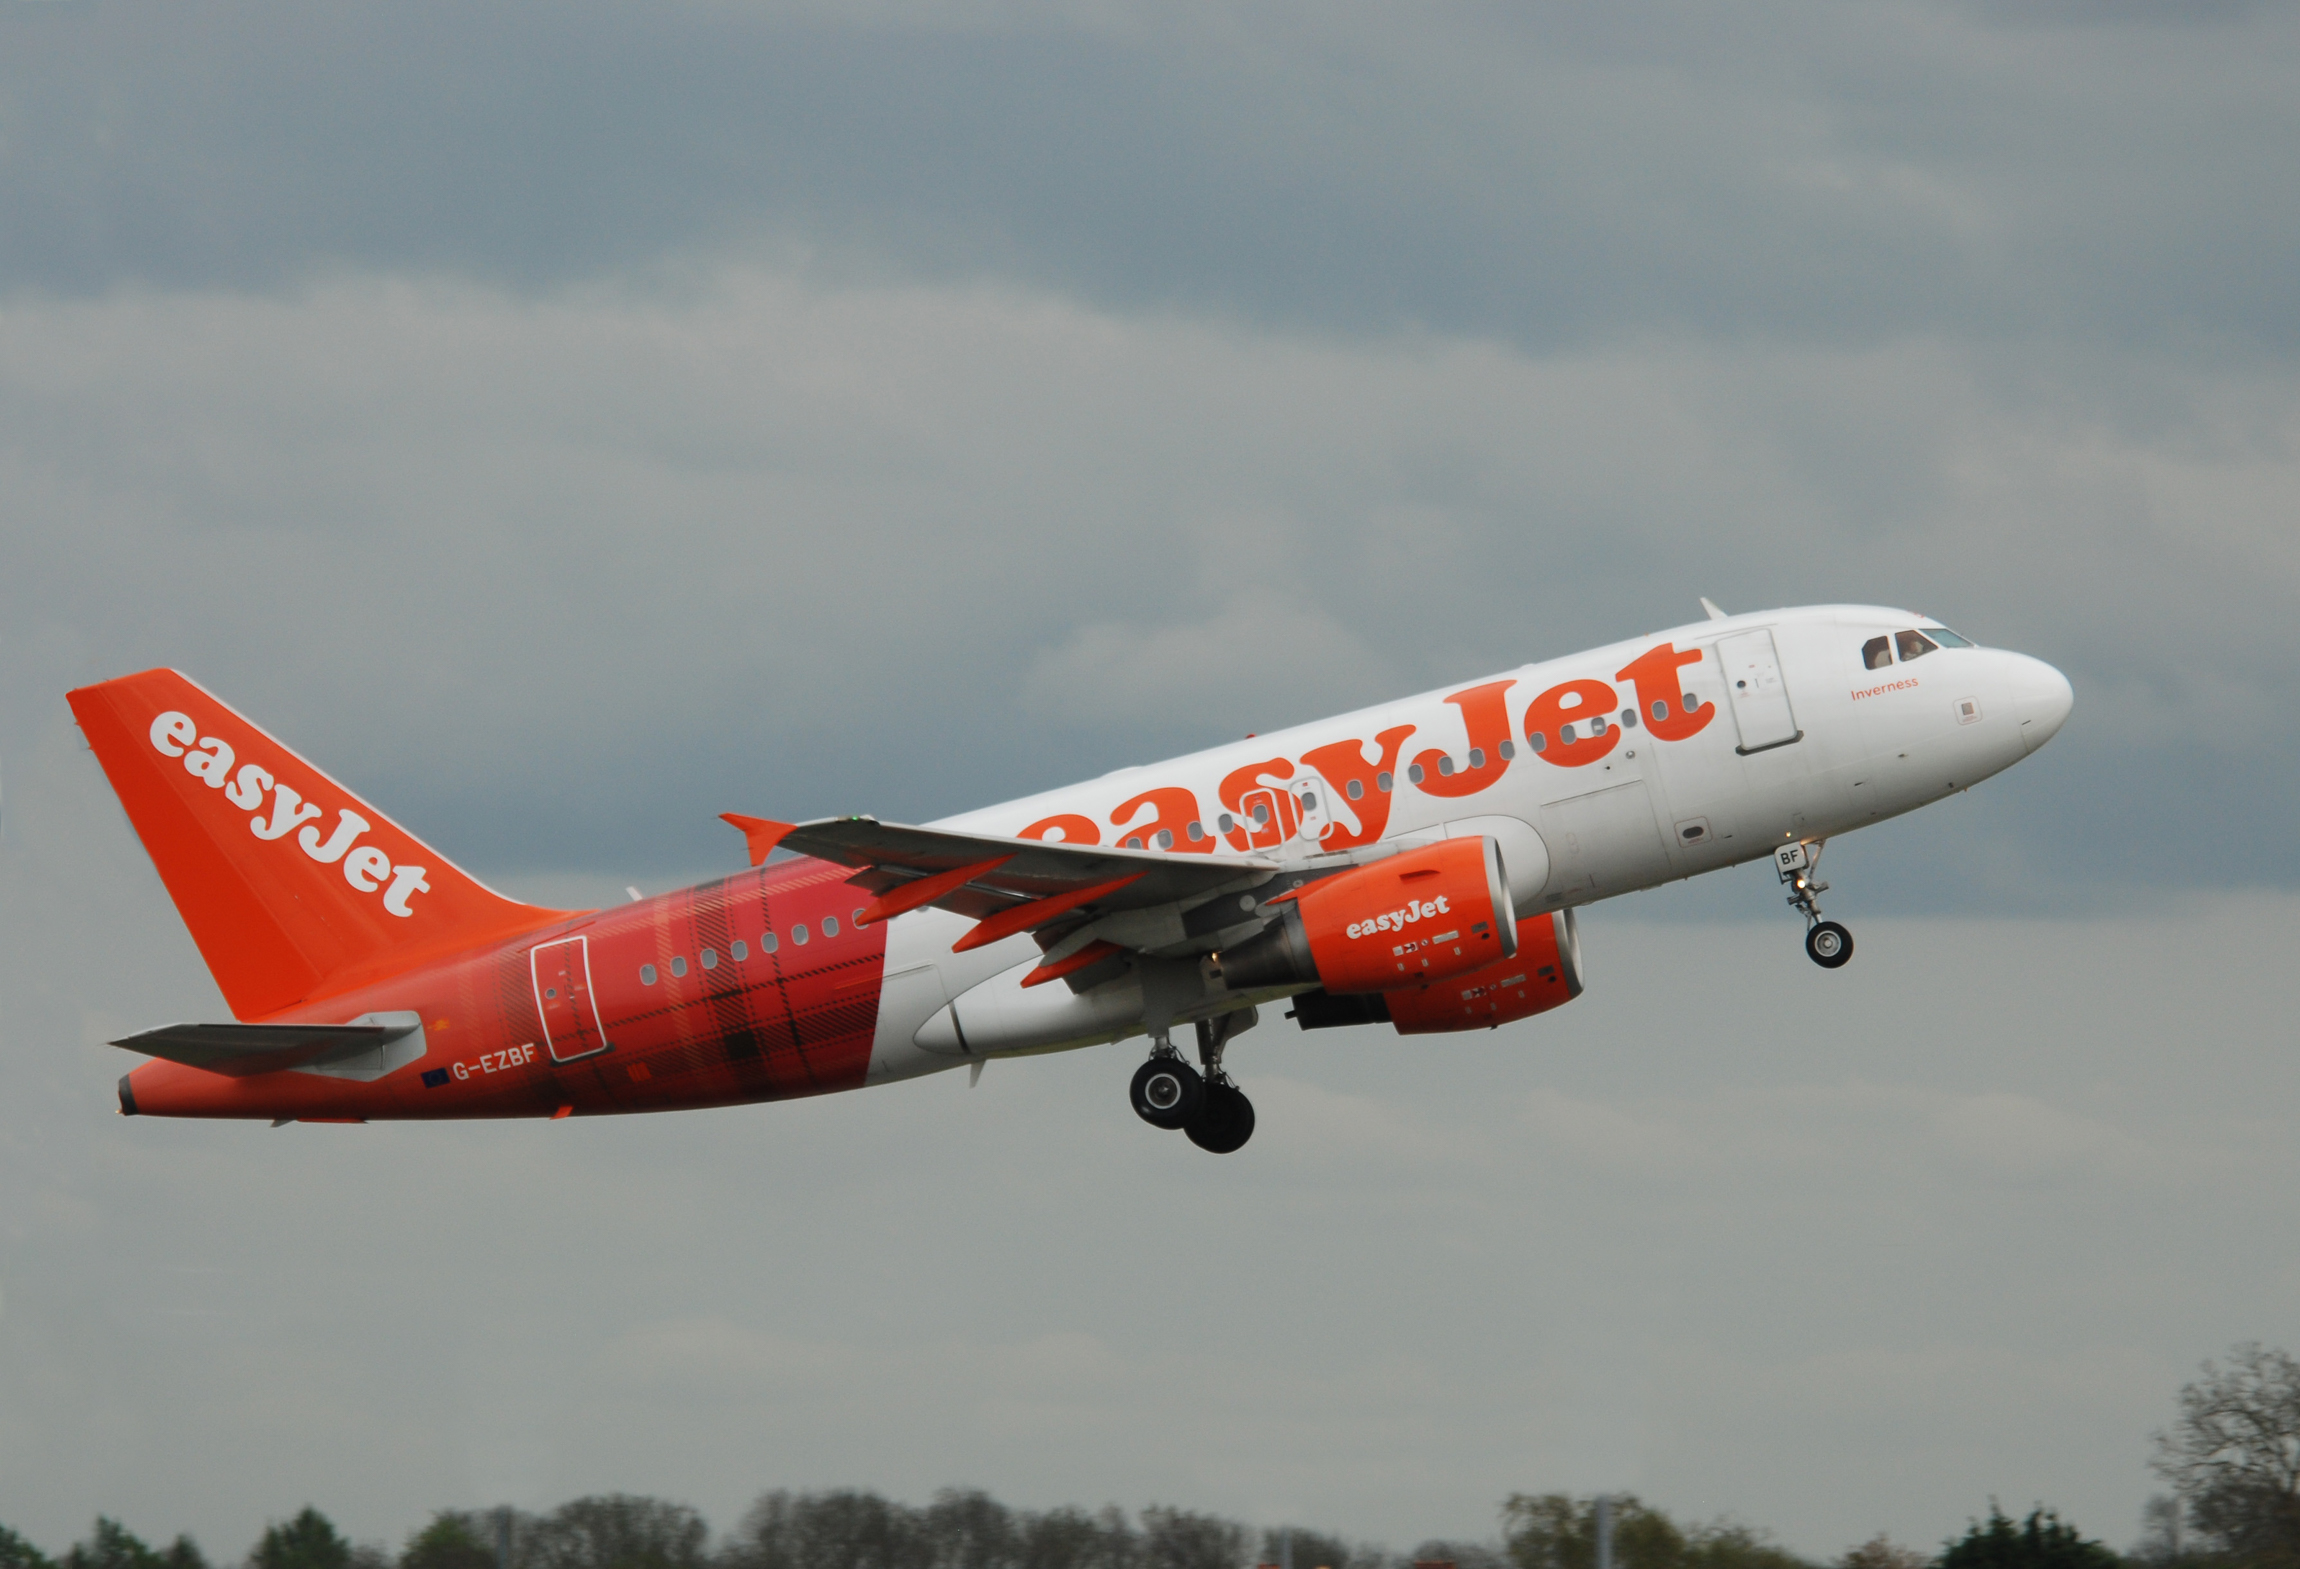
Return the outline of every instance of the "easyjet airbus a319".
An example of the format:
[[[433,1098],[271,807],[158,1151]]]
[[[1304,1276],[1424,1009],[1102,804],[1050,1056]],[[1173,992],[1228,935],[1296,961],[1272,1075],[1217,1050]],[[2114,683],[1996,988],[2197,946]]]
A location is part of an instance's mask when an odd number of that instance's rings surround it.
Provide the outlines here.
[[[596,912],[541,909],[496,894],[178,672],[155,670],[72,691],[72,710],[220,987],[236,1022],[169,1024],[115,1043],[151,1057],[119,1081],[124,1114],[312,1121],[592,1115],[756,1102],[886,1083],[994,1058],[1149,1038],[1130,1096],[1141,1119],[1219,1153],[1239,1149],[1253,1131],[1253,1108],[1223,1068],[1226,1045],[1278,1002],[1301,1029],[1383,1024],[1405,1035],[1483,1029],[1559,1007],[1583,990],[1577,906],[1755,859],[1775,862],[1816,964],[1844,965],[1852,937],[1819,911],[1822,841],[1937,800],[2013,765],[2053,736],[2072,709],[2069,682],[2047,663],[1974,644],[1931,619],[1883,607],[1833,606],[1728,616],[1708,620],[914,828],[853,816],[794,825],[740,814],[751,871]],[[1196,1068],[1172,1044],[1185,1026],[1195,1036]]]

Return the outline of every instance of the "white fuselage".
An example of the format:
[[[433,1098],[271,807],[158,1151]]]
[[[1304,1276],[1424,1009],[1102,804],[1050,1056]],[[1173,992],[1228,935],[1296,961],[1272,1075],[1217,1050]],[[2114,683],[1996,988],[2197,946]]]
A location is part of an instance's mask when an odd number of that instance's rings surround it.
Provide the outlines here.
[[[2051,738],[2072,706],[2068,681],[2048,664],[2014,652],[1967,646],[1926,617],[1876,606],[1820,606],[1706,620],[965,814],[935,825],[960,831],[1249,854],[1285,863],[1464,834],[1494,838],[1520,915],[1576,906],[1766,856],[1785,843],[1825,839],[1913,809],[2000,772]],[[1077,994],[1060,985],[1021,990],[1018,980],[1041,956],[1026,936],[953,955],[962,918],[928,909],[892,922],[872,1078],[898,1078],[989,1055],[1083,1045],[1142,1032],[1145,998],[1134,976]],[[1252,1003],[1209,980],[1179,1016],[1218,1012]]]

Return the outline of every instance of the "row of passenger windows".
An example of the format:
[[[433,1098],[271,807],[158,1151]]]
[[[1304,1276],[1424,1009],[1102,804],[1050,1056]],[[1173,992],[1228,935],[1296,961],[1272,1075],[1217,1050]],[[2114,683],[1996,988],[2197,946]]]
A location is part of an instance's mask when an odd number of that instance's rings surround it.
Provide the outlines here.
[[[738,938],[729,943],[725,958],[738,964],[748,959],[751,951],[745,940]],[[715,970],[723,960],[716,948],[704,947],[698,955],[699,964],[704,971]],[[770,930],[761,936],[757,950],[764,956],[779,952],[780,940],[777,934]],[[836,916],[825,916],[821,922],[821,935],[826,941],[840,936],[841,922]],[[790,940],[796,945],[804,946],[810,942],[810,929],[805,923],[797,923],[790,930]],[[688,974],[688,961],[684,955],[671,958],[668,962],[669,973],[676,979]],[[657,967],[651,963],[640,966],[639,977],[642,984],[652,986],[660,979]],[[859,907],[852,912],[855,928],[860,929],[863,910]]]
[[[1875,670],[1887,668],[1893,663],[1896,649],[1901,663],[1911,661],[1944,647],[1974,647],[1970,641],[1943,626],[1924,630],[1908,629],[1886,636],[1878,636],[1864,643],[1862,652],[1865,668]]]

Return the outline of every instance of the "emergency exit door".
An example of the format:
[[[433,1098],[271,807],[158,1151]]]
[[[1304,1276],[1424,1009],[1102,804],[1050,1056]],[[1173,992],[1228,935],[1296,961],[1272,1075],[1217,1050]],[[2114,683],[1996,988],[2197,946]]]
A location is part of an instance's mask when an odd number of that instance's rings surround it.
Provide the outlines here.
[[[1745,755],[1802,740],[1783,679],[1773,633],[1766,628],[1722,638],[1716,647],[1728,697],[1740,736],[1739,752]]]
[[[552,1060],[565,1062],[596,1053],[608,1047],[593,996],[588,960],[587,937],[580,936],[535,946],[531,951],[531,970],[536,999]]]

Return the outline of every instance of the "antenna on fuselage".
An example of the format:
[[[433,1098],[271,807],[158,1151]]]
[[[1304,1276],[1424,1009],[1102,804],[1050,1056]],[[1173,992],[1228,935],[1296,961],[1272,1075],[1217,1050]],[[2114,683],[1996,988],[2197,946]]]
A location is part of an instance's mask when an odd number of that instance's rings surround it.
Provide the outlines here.
[[[1710,620],[1717,621],[1729,619],[1728,613],[1724,611],[1710,599],[1704,596],[1699,601]]]

